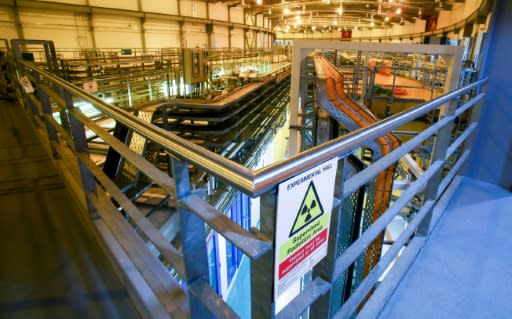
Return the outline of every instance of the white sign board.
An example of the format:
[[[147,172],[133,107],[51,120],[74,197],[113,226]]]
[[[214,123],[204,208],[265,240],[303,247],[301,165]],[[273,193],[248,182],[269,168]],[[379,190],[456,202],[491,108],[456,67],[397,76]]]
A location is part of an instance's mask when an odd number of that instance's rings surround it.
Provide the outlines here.
[[[275,298],[279,297],[294,282],[299,279],[326,255],[328,241],[329,229],[338,159],[335,158],[290,179],[280,184],[278,190],[276,233],[274,293]]]
[[[19,78],[19,80],[26,94],[27,93],[34,93],[34,88],[32,85],[32,84],[27,76],[23,76]]]

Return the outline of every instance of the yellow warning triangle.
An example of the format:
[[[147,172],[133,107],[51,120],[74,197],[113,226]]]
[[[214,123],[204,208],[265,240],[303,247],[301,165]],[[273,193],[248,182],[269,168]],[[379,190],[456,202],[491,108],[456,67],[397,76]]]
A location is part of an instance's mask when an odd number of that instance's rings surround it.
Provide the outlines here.
[[[289,237],[291,237],[303,229],[321,216],[324,212],[323,208],[315,187],[315,186],[312,180],[308,187],[301,205],[300,206],[292,228]]]

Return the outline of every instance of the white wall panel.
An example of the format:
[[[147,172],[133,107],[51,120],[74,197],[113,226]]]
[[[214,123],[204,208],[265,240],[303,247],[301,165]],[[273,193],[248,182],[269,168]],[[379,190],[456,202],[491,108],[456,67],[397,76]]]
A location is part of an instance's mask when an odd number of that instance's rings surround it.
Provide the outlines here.
[[[212,48],[228,48],[229,46],[229,28],[224,26],[214,26],[213,28],[212,41]]]
[[[452,7],[450,21],[449,25],[452,25],[463,20],[465,18],[464,15],[464,3],[454,3]]]
[[[184,46],[188,48],[193,48],[197,47],[202,48],[206,48],[208,40],[207,35],[205,31],[205,25],[201,24],[188,23],[184,23],[183,30]]]
[[[16,31],[14,15],[13,11],[10,8],[6,7],[0,7],[0,27],[1,33],[0,37],[8,39],[13,39],[18,38],[17,31]]]
[[[244,16],[243,9],[239,7],[231,7],[230,10],[230,16],[231,22],[238,23],[244,23]]]
[[[177,15],[178,13],[178,4],[177,0],[164,0],[166,1],[158,0],[142,0],[141,3],[142,11],[168,14]]]
[[[410,34],[415,33],[415,24],[408,22],[407,21],[404,25],[404,33],[406,34]]]
[[[451,11],[445,10],[441,10],[439,13],[438,19],[437,22],[437,28],[442,28],[452,24],[451,21]]]
[[[140,19],[133,17],[126,17],[107,15],[102,15],[96,14],[93,18],[94,30],[96,42],[98,48],[142,48],[141,37],[141,32]]]
[[[220,2],[216,2],[218,3],[209,3],[209,7],[210,19],[225,21],[228,21],[228,7]]]
[[[244,31],[245,30],[236,28],[232,30],[231,31],[231,44],[232,48],[236,48],[243,49],[244,47]]]
[[[414,33],[418,33],[425,32],[426,28],[426,20],[425,20],[417,19],[419,20],[415,20]]]
[[[464,18],[468,17],[469,16],[478,9],[479,6],[482,1],[483,0],[465,0],[464,7],[464,12],[463,14]]]
[[[167,21],[161,20],[154,20],[148,19],[144,25],[146,44],[146,48],[157,48],[180,47],[180,41],[179,26],[178,22]]]
[[[90,47],[88,29],[86,25],[84,28],[78,20],[81,17],[70,12],[58,11],[51,12],[47,11],[43,12],[36,9],[32,9],[20,8],[19,13],[20,19],[23,30],[24,36],[27,39],[49,40],[54,41],[56,48],[65,49],[75,49],[81,47]],[[85,45],[80,45],[79,35],[85,36]]]
[[[109,8],[113,8],[131,10],[138,10],[138,5],[137,0],[89,0],[89,4],[92,6],[104,7]]]
[[[202,18],[207,18],[207,4],[206,2],[193,0],[192,2],[195,7],[196,13],[195,17]]]
[[[257,16],[256,14],[256,25],[260,27],[263,27],[264,25],[263,19],[263,15],[262,14],[258,14]]]
[[[181,15],[184,16],[203,18],[207,18],[206,5],[206,3],[201,1],[193,0],[180,0],[180,5]]]

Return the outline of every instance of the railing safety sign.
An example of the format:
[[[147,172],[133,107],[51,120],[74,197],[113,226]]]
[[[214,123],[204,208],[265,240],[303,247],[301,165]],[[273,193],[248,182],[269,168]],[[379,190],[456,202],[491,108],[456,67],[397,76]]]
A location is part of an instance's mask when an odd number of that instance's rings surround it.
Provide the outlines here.
[[[275,278],[274,295],[276,299],[294,282],[299,279],[326,255],[327,249],[329,229],[338,159],[335,158],[290,179],[280,184],[278,190],[277,214],[276,221]]]

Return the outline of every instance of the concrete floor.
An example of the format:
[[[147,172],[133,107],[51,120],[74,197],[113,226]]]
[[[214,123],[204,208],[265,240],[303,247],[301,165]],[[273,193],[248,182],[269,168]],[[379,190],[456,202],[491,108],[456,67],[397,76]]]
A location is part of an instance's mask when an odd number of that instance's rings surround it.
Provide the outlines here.
[[[39,142],[32,127],[27,123],[27,119],[17,105],[0,101],[0,308],[0,318],[140,318],[138,313],[99,244],[85,224],[75,203],[72,199],[55,167]]]

